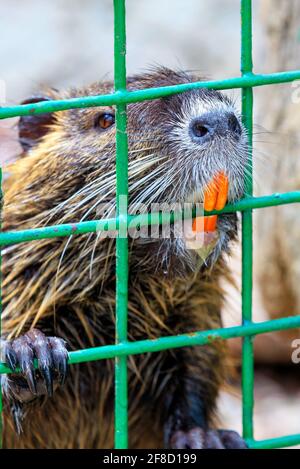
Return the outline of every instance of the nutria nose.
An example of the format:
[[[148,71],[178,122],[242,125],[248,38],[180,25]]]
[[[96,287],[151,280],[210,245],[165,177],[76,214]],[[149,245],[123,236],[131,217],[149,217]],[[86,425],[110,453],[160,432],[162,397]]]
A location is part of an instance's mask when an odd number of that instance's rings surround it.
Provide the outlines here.
[[[191,122],[189,130],[190,135],[193,141],[197,143],[202,143],[206,142],[210,140],[216,136],[223,136],[231,134],[237,139],[241,134],[241,127],[239,122],[237,118],[233,112],[221,112],[218,111],[206,113],[201,116],[196,118]]]

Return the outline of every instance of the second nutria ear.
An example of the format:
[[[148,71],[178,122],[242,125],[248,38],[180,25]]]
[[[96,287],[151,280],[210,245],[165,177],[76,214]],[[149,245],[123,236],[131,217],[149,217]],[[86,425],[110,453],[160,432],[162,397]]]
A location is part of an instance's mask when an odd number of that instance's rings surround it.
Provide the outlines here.
[[[44,113],[42,114],[36,114],[21,116],[18,125],[19,141],[24,151],[26,152],[39,142],[39,141],[48,131],[50,126],[54,121],[54,113]],[[20,104],[28,104],[51,100],[53,98],[48,96],[36,95],[25,100]]]

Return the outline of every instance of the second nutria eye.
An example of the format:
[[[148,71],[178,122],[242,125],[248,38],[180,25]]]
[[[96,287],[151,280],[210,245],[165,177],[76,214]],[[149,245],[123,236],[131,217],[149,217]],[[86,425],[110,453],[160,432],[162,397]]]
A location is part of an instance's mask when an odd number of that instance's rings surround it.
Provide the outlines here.
[[[112,126],[115,122],[115,118],[114,114],[105,112],[105,113],[98,114],[95,119],[94,124],[95,128],[99,128],[103,130],[105,130]]]

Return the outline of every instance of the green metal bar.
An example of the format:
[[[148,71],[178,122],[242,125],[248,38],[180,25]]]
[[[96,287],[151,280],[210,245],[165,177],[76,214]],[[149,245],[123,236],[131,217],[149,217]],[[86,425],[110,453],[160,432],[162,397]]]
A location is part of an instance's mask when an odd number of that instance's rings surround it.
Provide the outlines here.
[[[116,345],[127,341],[128,291],[128,252],[127,219],[128,177],[128,160],[127,121],[126,104],[120,103],[116,107],[116,196],[117,214],[119,221],[119,227],[118,236],[116,242]],[[115,358],[115,449],[126,449],[128,446],[128,403],[127,356],[123,355]],[[122,92],[126,90],[126,30],[125,7],[125,0],[114,0],[114,61],[115,67],[114,74],[115,92]]]
[[[14,231],[0,232],[0,246],[25,242],[36,240],[45,239],[90,233],[91,232],[108,231],[112,226],[117,229],[119,228],[119,218],[110,218],[106,219],[67,224],[55,225],[39,228]],[[289,204],[294,203],[300,203],[300,191],[295,191],[286,193],[276,194],[258,197],[247,197],[233,204],[228,204],[223,210],[219,211],[203,212],[207,215],[236,212],[237,211],[246,211],[249,209],[255,209]],[[165,213],[151,214],[128,215],[127,220],[128,224],[133,223],[142,226],[150,225],[158,222],[160,224],[172,223],[181,213]]]
[[[242,319],[244,325],[251,325],[252,317],[252,268],[253,264],[252,253],[252,211],[249,209],[242,212]],[[253,417],[254,395],[254,368],[253,345],[251,336],[247,336],[243,340],[242,357],[242,389],[243,411],[243,434],[244,438],[253,438]],[[248,76],[252,74],[252,0],[241,0],[241,70],[242,76]],[[242,89],[242,109],[243,121],[248,133],[249,159],[249,170],[250,176],[245,177],[245,195],[251,197],[253,193],[252,170],[252,146],[253,124],[253,91],[251,87],[247,87]]]
[[[8,107],[4,107],[0,109],[0,119],[14,117],[23,115],[38,114],[48,112],[60,111],[70,109],[131,103],[146,100],[150,100],[164,97],[203,87],[213,89],[222,90],[270,85],[290,82],[296,80],[300,80],[300,70],[281,72],[269,74],[253,74],[230,78],[222,80],[201,81],[158,88],[153,88],[134,91],[130,91],[120,90],[113,94],[91,96],[43,102],[32,104],[20,105]]]
[[[300,316],[295,316],[271,320],[258,323],[252,323],[246,326],[241,325],[237,326],[196,332],[185,334],[138,341],[132,342],[125,342],[117,344],[108,345],[79,350],[69,353],[69,364],[81,363],[130,355],[134,355],[157,352],[164,350],[176,348],[207,345],[214,341],[232,339],[230,338],[244,337],[274,332],[275,331],[300,328]],[[0,364],[0,374],[5,373],[11,373],[11,371],[5,364]]]
[[[300,444],[300,434],[294,434],[296,435],[291,435],[280,437],[270,439],[260,440],[247,440],[248,445],[252,449],[271,449],[287,447],[291,446],[298,445]]]

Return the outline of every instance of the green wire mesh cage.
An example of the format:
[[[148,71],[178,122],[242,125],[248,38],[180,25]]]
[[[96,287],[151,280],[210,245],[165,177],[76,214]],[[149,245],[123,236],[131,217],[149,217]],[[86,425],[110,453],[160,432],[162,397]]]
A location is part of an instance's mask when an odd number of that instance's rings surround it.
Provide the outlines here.
[[[267,440],[255,440],[253,436],[254,380],[253,340],[257,334],[300,327],[300,316],[287,317],[258,323],[252,322],[252,210],[261,208],[300,202],[300,191],[253,197],[253,189],[252,178],[247,179],[244,198],[235,204],[227,205],[222,211],[209,214],[241,211],[242,221],[242,325],[233,327],[207,331],[196,331],[192,334],[158,338],[156,340],[128,341],[127,336],[128,266],[128,237],[121,237],[120,233],[126,231],[132,217],[128,215],[126,207],[119,203],[120,195],[128,196],[128,146],[126,130],[127,120],[126,107],[128,103],[154,99],[202,87],[220,89],[242,88],[242,112],[244,124],[248,132],[249,148],[252,148],[253,102],[253,87],[289,82],[300,79],[300,70],[268,74],[254,74],[252,62],[252,0],[241,0],[241,77],[212,81],[200,82],[126,92],[126,39],[125,0],[114,0],[114,74],[115,92],[111,94],[45,102],[1,108],[0,113],[1,119],[25,115],[104,105],[116,105],[116,160],[117,212],[115,220],[104,219],[18,231],[0,233],[0,246],[40,239],[95,232],[99,230],[108,230],[111,222],[115,222],[119,233],[116,245],[116,335],[115,344],[70,352],[69,364],[111,358],[115,358],[115,447],[120,449],[128,447],[127,359],[128,355],[159,351],[179,347],[197,346],[207,344],[214,340],[243,337],[242,362],[242,387],[243,435],[250,448],[275,448],[300,444],[300,434],[284,436]],[[145,215],[136,215],[140,226],[151,224],[150,216]],[[4,364],[0,364],[0,373],[11,372]],[[159,218],[160,223],[167,221],[160,213]]]

